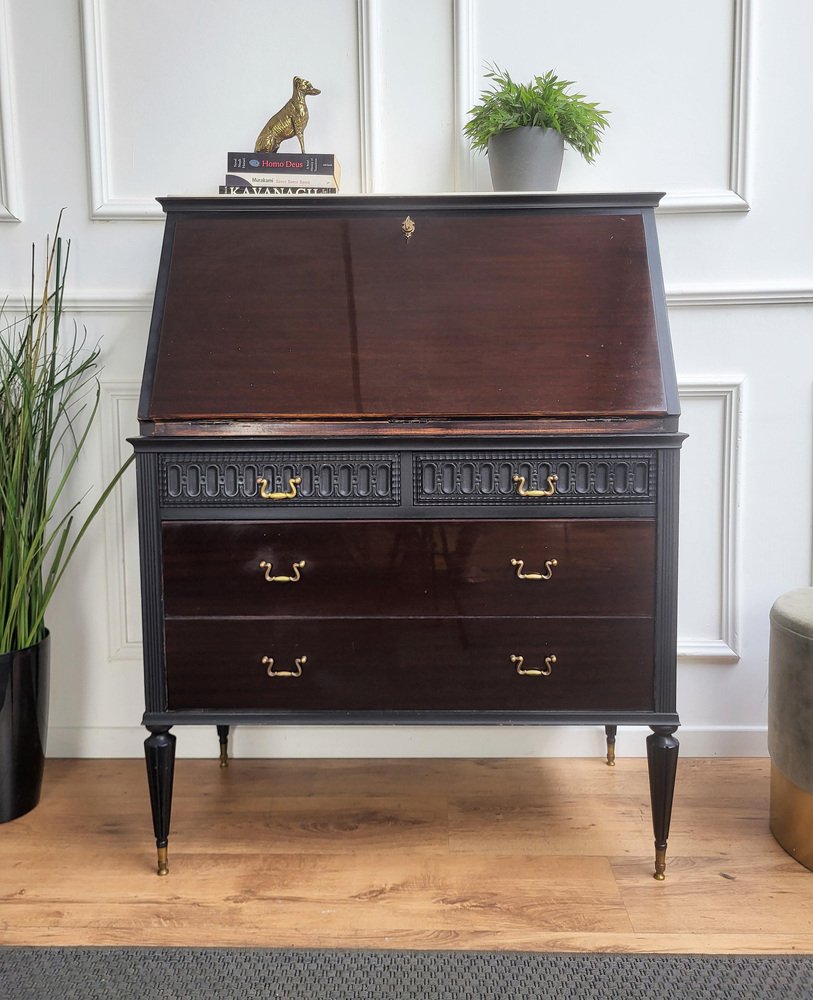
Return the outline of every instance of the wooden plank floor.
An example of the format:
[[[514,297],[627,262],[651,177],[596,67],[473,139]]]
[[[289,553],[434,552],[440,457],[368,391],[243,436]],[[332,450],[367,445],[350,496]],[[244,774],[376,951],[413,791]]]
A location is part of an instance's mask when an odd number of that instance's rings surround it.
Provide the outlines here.
[[[763,760],[684,759],[680,761],[666,882],[652,880],[652,845],[645,760],[620,758],[614,770],[597,760],[545,760],[235,761],[224,771],[213,761],[177,761],[169,877],[157,878],[143,762],[135,760],[49,760],[42,803],[32,814],[0,827],[0,944],[225,945],[458,949],[609,950],[656,952],[813,952],[813,875],[785,854],[768,831],[769,761]]]

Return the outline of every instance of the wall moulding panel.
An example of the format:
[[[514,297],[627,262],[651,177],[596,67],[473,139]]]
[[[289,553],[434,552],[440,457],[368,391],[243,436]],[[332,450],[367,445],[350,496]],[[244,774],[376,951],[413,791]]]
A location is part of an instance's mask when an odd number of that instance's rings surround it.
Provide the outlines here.
[[[83,73],[91,199],[90,215],[92,219],[157,220],[163,215],[152,197],[133,192],[122,161],[120,114],[116,113],[116,102],[126,101],[116,73],[118,48],[112,48],[108,24],[115,12],[106,0],[80,0]],[[715,87],[721,118],[715,132],[725,137],[725,162],[714,168],[721,181],[707,183],[694,177],[685,188],[672,184],[658,211],[668,213],[748,212],[749,93],[752,86],[751,30],[752,0],[729,0],[731,14],[727,37],[718,43],[729,48],[726,60],[731,69],[724,116],[719,86]],[[387,150],[382,140],[387,130],[388,85],[383,32],[393,30],[393,16],[379,0],[354,0],[355,69],[358,79],[358,108],[352,109],[359,138],[359,189],[363,192],[383,191],[382,180],[387,175]],[[453,91],[453,158],[456,190],[475,190],[478,171],[461,129],[482,85],[482,33],[488,30],[478,0],[453,0],[453,70],[448,85]],[[619,60],[604,65],[615,86],[619,86]],[[671,185],[659,182],[657,164],[649,165],[653,181],[644,186],[662,189]],[[170,188],[174,167],[168,166],[166,174]],[[0,75],[0,99],[7,89]],[[12,170],[8,197],[14,196]],[[9,170],[0,175],[4,183]],[[160,139],[155,154],[160,157]],[[610,187],[618,179],[610,176]]]
[[[762,307],[796,305],[813,305],[813,287],[780,287],[754,286],[737,288],[730,287],[708,288],[674,288],[666,292],[667,303],[670,309],[727,307]],[[151,311],[154,296],[152,291],[122,291],[89,291],[76,295],[66,294],[63,304],[65,311],[77,313],[110,313]],[[20,293],[0,294],[8,313],[20,312],[26,308],[25,300]]]
[[[738,577],[741,477],[741,432],[744,377],[682,378],[679,383],[679,393],[684,412],[682,427],[698,438],[692,448],[691,437],[684,447],[681,499],[680,596],[678,659],[728,663],[739,661],[740,614]],[[712,608],[716,636],[707,627],[699,637],[690,634],[705,614],[696,614],[701,605],[704,610]],[[700,537],[707,525],[713,525],[713,538]],[[706,405],[692,413],[695,401]],[[706,552],[711,552],[705,569],[702,561]]]
[[[749,97],[753,87],[753,63],[751,29],[753,0],[733,0],[731,101],[728,138],[729,150],[728,187],[703,191],[668,191],[657,211],[667,214],[684,213],[748,212],[751,206],[748,194],[748,156],[750,140]]]
[[[468,119],[468,111],[473,105],[478,89],[479,70],[475,48],[477,32],[475,0],[454,0],[453,15],[454,29],[453,33],[454,45],[453,61],[454,71],[455,146],[454,153],[456,190],[475,190],[474,160],[462,130]]]
[[[797,305],[813,305],[813,288],[791,286],[785,287],[752,286],[754,287],[682,288],[666,289],[667,303],[670,309],[727,307],[763,307]],[[148,311],[152,309],[154,295],[152,291],[89,291],[76,295],[67,294],[63,303],[66,312],[85,313],[110,313]],[[22,311],[26,306],[23,296],[18,293],[0,294],[9,313]]]
[[[654,190],[668,190],[658,210],[662,213],[696,213],[747,212],[750,208],[748,193],[748,154],[750,141],[749,102],[753,76],[751,33],[752,0],[730,0],[731,8],[728,37],[722,44],[728,45],[731,70],[725,120],[719,124],[726,137],[724,176],[720,182],[687,185],[685,189],[657,181],[657,171],[652,181],[642,186]],[[456,174],[459,189],[474,189],[477,175],[474,165],[474,157],[465,141],[459,140],[469,111],[484,86],[483,61],[500,63],[500,57],[491,57],[490,52],[500,50],[499,40],[488,38],[489,50],[485,51],[479,35],[488,30],[482,5],[475,0],[454,0],[454,67],[455,105],[457,118],[455,134]],[[615,57],[604,64],[604,75],[610,74],[616,85],[625,76],[635,75],[635,65],[627,65],[624,58]],[[547,64],[533,67],[538,73],[547,68]],[[516,71],[515,77],[523,81],[526,75]],[[633,182],[633,187],[641,188],[640,182]],[[562,65],[561,75],[569,73]],[[608,186],[599,181],[599,188]]]
[[[448,136],[456,129],[452,83],[453,24],[451,3],[439,3],[435,0],[414,0],[409,4],[395,4],[387,0],[357,0],[360,111],[359,126],[361,149],[361,192],[366,193],[422,193],[454,190],[454,154]]]
[[[132,465],[125,473],[103,508],[104,514],[109,649],[108,656],[111,661],[142,659],[142,652],[139,589],[139,561],[136,528],[137,519],[135,473]],[[136,379],[118,381],[101,380],[100,409],[103,452],[103,481],[108,483],[133,452],[126,438],[138,433],[137,412],[140,384]]]
[[[384,86],[379,55],[381,46],[381,13],[378,0],[357,0],[359,79],[359,102],[361,173],[361,193],[376,193],[376,166],[380,161],[381,152],[378,146],[378,138],[383,132],[381,118],[381,96]]]
[[[0,222],[19,222],[23,216],[18,182],[16,137],[14,126],[14,97],[11,70],[11,53],[9,33],[9,21],[7,9],[7,0],[0,0]]]
[[[667,290],[666,297],[669,308],[692,308],[715,307],[813,305],[813,287],[793,286],[753,286],[738,288],[675,288]]]
[[[127,220],[158,219],[164,215],[154,199],[138,198],[115,198],[112,194],[111,168],[109,154],[109,127],[102,31],[103,0],[81,0],[81,31],[86,119],[91,200],[90,218]]]
[[[109,292],[85,292],[78,295],[66,294],[63,300],[63,310],[67,313],[114,313],[151,311],[154,295],[149,292],[111,291]],[[19,293],[4,295],[0,292],[0,301],[5,302],[6,312],[11,315],[27,310],[27,300]]]
[[[301,0],[296,6],[269,4],[262,0],[241,0],[240,10],[179,0],[168,8],[157,0],[124,6],[105,0],[80,0],[80,27],[90,195],[91,220],[163,220],[155,195],[213,195],[225,179],[227,150],[251,148],[262,125],[290,96],[293,75],[307,76],[322,93],[309,99],[311,117],[306,136],[309,150],[338,151],[342,165],[343,189],[353,191],[360,155],[371,171],[375,155],[374,90],[358,97],[359,73],[364,60],[357,49],[362,25],[375,22],[376,0],[338,0],[327,8],[316,0]],[[369,123],[362,141],[357,141],[360,104]],[[141,72],[142,49],[150,52],[151,72]],[[307,34],[302,56],[289,39]],[[283,149],[299,150],[298,143],[289,141]],[[368,46],[369,63],[374,62],[375,47]],[[161,20],[161,32],[155,35],[154,24]],[[170,76],[184,85],[170,85]]]

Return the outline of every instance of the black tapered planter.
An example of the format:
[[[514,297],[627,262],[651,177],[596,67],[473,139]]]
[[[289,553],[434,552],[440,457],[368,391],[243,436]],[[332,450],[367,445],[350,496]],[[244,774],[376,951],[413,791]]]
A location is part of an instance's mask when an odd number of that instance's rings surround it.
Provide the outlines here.
[[[50,648],[50,634],[46,631],[45,637],[38,643],[27,648],[0,655],[0,822],[7,822],[25,814],[36,806],[40,797],[46,744],[48,712]]]

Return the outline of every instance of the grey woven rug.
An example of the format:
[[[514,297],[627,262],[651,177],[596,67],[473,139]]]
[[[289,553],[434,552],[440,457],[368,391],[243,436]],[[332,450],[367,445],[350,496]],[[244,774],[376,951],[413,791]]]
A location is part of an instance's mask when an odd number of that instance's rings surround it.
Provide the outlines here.
[[[270,949],[37,948],[0,948],[0,997],[4,1000],[193,1000],[272,1000],[523,1000],[605,1000],[801,1000],[813,998],[813,959],[809,956],[707,956],[477,952],[350,951]]]

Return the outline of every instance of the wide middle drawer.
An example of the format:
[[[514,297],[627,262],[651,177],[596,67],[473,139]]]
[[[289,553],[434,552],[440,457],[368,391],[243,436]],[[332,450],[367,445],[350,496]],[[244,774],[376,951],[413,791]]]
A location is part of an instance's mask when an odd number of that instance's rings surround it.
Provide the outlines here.
[[[162,530],[165,611],[169,616],[252,615],[288,617],[453,616],[621,615],[650,617],[654,612],[655,570],[655,526],[653,520],[589,519],[534,519],[503,522],[483,520],[312,522],[164,522]]]

